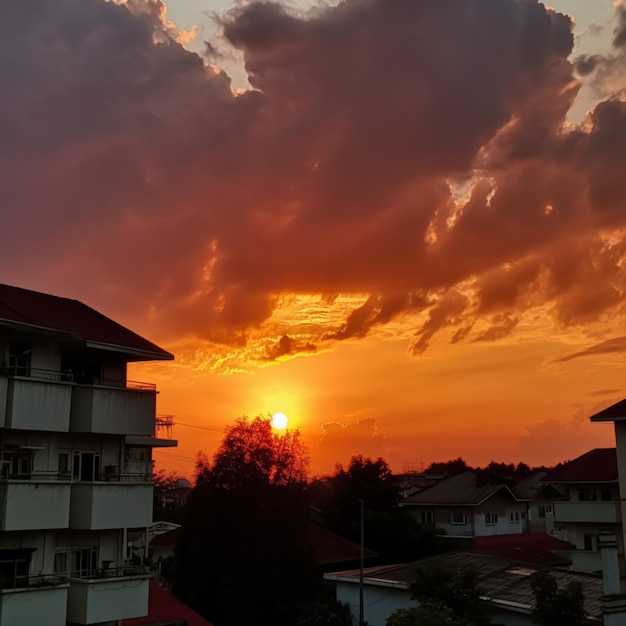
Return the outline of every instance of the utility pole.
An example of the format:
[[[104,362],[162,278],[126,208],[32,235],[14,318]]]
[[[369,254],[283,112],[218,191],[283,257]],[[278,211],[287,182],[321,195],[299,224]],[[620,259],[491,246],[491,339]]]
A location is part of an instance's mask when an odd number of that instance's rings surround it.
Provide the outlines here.
[[[364,626],[364,500],[360,498],[360,565],[359,588],[359,626]]]

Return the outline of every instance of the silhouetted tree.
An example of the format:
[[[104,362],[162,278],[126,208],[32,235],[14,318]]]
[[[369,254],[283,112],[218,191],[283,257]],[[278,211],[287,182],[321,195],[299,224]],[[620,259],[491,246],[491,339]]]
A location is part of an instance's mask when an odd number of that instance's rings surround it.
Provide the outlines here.
[[[356,542],[360,541],[360,500],[364,501],[365,519],[365,542],[367,547],[379,553],[384,560],[409,560],[432,554],[439,549],[434,529],[420,526],[410,512],[399,507],[400,493],[396,480],[386,462],[380,458],[374,460],[355,455],[346,469],[339,465],[334,476],[330,478],[330,494],[326,500],[327,524],[329,529]]]
[[[450,616],[448,612],[425,607],[415,607],[417,608],[399,609],[393,612],[386,620],[386,626],[472,626],[471,622],[464,619],[460,620],[453,620]]]
[[[448,476],[459,474],[467,470],[473,468],[469,467],[463,458],[459,457],[456,459],[443,462],[432,462],[426,470],[425,474],[440,474]]]
[[[461,567],[457,568],[428,564],[423,564],[417,567],[415,581],[411,584],[410,589],[414,597],[419,603],[421,609],[431,611],[433,620],[440,614],[446,615],[449,624],[468,626],[485,626],[492,623],[488,615],[490,610],[487,602],[481,599],[478,588],[476,571],[470,567]]]
[[[535,605],[532,611],[533,623],[543,626],[581,626],[588,623],[584,609],[584,598],[581,583],[573,582],[563,589],[559,589],[556,579],[547,572],[539,572],[533,576],[530,582],[535,598]]]
[[[305,497],[307,453],[297,430],[280,434],[272,429],[269,418],[257,417],[252,420],[240,418],[229,428],[211,463],[200,457],[197,466],[196,484],[187,503],[176,558],[173,583],[174,592],[201,614],[219,626],[242,626],[255,623],[293,626],[318,589],[318,577],[308,539],[308,504]]]
[[[178,523],[180,519],[180,507],[169,497],[177,489],[180,478],[177,473],[160,470],[153,476],[154,491],[153,489],[153,521],[166,521]]]

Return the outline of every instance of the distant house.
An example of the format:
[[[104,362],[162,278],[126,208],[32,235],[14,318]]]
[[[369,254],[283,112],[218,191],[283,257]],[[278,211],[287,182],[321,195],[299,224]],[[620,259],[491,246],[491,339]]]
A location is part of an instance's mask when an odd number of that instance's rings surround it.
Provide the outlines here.
[[[549,487],[535,475],[520,482],[520,490],[503,482],[491,482],[485,472],[467,471],[444,479],[404,500],[400,505],[411,510],[419,523],[434,526],[443,530],[449,538],[471,538],[496,535],[515,534],[532,531],[539,532],[546,530],[546,516],[552,505],[552,494]]]
[[[539,571],[549,571],[557,581],[559,587],[563,588],[574,582],[581,584],[585,600],[585,610],[591,623],[602,623],[601,599],[603,592],[602,577],[560,569],[522,566],[517,562],[496,555],[467,552],[451,552],[412,563],[364,569],[364,618],[370,626],[384,626],[389,615],[398,609],[416,607],[419,603],[411,598],[410,585],[414,579],[417,565],[428,564],[453,568],[470,567],[476,571],[481,595],[491,605],[493,622],[505,626],[532,626],[531,614],[534,598],[530,585],[531,576]],[[359,569],[324,574],[325,579],[335,583],[337,600],[350,604],[355,625],[359,615]]]
[[[624,555],[624,545],[622,537],[617,461],[615,448],[604,448],[592,450],[554,469],[544,479],[561,486],[565,493],[565,499],[554,502],[554,535],[572,544],[572,549],[563,553],[571,559],[573,569],[584,571],[600,571],[602,567],[600,552],[597,538],[601,531],[611,530],[618,535],[618,553]]]

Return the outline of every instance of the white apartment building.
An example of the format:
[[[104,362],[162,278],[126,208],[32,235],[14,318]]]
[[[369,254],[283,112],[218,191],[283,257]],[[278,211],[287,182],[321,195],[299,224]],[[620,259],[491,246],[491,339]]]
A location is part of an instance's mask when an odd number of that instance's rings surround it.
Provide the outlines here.
[[[133,558],[128,544],[141,533],[147,534],[152,518],[152,447],[177,445],[175,441],[155,437],[156,385],[127,380],[128,362],[173,359],[172,355],[80,302],[0,284],[0,625],[5,626],[66,626],[94,624],[114,626],[124,619],[148,614],[149,572],[141,559]]]

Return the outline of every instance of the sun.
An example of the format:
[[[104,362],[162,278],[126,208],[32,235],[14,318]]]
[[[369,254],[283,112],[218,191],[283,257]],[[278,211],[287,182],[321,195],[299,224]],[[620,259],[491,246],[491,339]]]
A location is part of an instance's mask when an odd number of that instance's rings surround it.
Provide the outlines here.
[[[282,430],[287,427],[288,419],[284,413],[278,412],[272,415],[271,420],[271,425],[274,429],[278,430]]]

